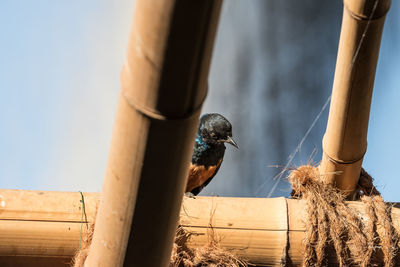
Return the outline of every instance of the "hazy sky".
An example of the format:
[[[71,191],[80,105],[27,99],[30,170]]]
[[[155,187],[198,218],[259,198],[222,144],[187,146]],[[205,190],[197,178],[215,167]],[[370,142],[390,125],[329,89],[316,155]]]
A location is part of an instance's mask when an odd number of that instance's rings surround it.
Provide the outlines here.
[[[124,57],[133,11],[134,1],[87,0],[83,1],[24,1],[2,0],[0,4],[0,126],[0,188],[75,191],[101,191],[119,88],[119,76]],[[363,166],[374,176],[378,189],[383,191],[385,199],[391,201],[400,201],[397,191],[400,187],[400,180],[397,174],[398,155],[397,151],[400,147],[398,136],[400,121],[400,89],[400,48],[400,5],[399,1],[393,1],[386,23],[376,77],[368,139],[368,149]],[[225,62],[213,62],[211,75],[217,76]],[[203,111],[218,111],[208,98]],[[265,166],[286,163],[271,159],[265,161]],[[225,3],[223,17],[227,14],[232,6]],[[297,135],[298,141],[305,132],[302,128]],[[314,140],[315,145],[320,146],[321,140]],[[233,161],[235,157],[228,156],[226,161]],[[230,172],[221,168],[221,175]],[[218,192],[218,187],[211,187],[213,192]],[[243,15],[251,19],[251,12]],[[314,114],[306,124],[311,124]],[[227,153],[239,153],[228,149]],[[329,91],[331,83],[324,88]],[[324,126],[327,121],[320,121]],[[216,95],[211,91],[210,96]]]

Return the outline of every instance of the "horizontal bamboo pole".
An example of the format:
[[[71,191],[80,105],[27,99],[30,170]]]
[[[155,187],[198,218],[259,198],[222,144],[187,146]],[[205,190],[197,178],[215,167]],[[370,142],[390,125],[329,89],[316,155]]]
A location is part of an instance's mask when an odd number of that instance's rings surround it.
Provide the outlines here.
[[[73,193],[67,192],[33,191],[21,190],[0,190],[0,266],[70,266],[71,259],[79,247],[81,227],[85,227],[85,217],[89,222],[93,222],[97,205],[100,195],[97,193],[83,193],[86,216],[86,218],[83,213],[82,195],[78,192]]]
[[[185,199],[181,214],[181,225],[193,234],[189,240],[189,247],[199,247],[207,244],[210,238],[207,234],[210,223],[218,236],[221,246],[233,251],[240,257],[258,266],[280,266],[283,261],[290,258],[290,266],[301,266],[303,251],[303,242],[305,235],[306,201],[281,198],[236,198],[204,197],[195,199]],[[392,215],[394,226],[398,232],[400,229],[400,209],[392,208]],[[360,202],[347,202],[349,206],[364,215],[364,205]]]
[[[241,257],[261,266],[278,266],[285,257],[285,253],[289,254],[293,266],[299,266],[302,259],[302,242],[305,231],[304,221],[306,217],[305,205],[303,201],[280,198],[234,198],[212,197],[196,197],[196,199],[185,198],[181,210],[181,225],[193,234],[188,244],[191,248],[207,244],[209,237],[208,233],[210,222],[223,247],[232,250]],[[79,247],[82,212],[81,193],[63,192],[53,192],[14,190],[0,190],[0,266],[68,266],[72,257]],[[88,222],[93,222],[99,197],[99,193],[84,193],[85,201],[85,208]],[[400,231],[400,209],[392,208],[392,216],[395,228]],[[360,202],[348,202],[349,205],[363,213],[364,205]]]
[[[387,0],[376,1],[372,0],[344,0],[344,8],[342,25],[334,80],[332,92],[332,98],[326,132],[323,139],[323,157],[319,168],[326,181],[336,185],[340,189],[347,193],[350,197],[355,189],[359,178],[363,158],[367,148],[367,135],[370,109],[372,94],[381,38],[386,14],[389,9],[391,1]]]

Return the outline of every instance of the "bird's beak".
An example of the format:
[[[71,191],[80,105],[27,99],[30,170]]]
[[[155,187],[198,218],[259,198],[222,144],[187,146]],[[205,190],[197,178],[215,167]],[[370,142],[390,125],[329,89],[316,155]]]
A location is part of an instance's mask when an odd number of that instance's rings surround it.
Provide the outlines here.
[[[238,149],[239,149],[239,147],[235,141],[230,137],[228,136],[227,140],[225,142],[230,144]]]

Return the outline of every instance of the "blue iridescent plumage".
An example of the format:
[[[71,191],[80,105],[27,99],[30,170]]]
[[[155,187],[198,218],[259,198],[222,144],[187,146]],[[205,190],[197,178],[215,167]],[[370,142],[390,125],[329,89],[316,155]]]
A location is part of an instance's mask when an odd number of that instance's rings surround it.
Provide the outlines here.
[[[195,141],[191,164],[186,191],[196,195],[208,184],[218,171],[224,156],[225,150],[225,143],[228,143],[238,148],[237,144],[232,140],[232,127],[229,121],[221,115],[216,113],[212,114],[206,114],[201,117],[197,135]]]

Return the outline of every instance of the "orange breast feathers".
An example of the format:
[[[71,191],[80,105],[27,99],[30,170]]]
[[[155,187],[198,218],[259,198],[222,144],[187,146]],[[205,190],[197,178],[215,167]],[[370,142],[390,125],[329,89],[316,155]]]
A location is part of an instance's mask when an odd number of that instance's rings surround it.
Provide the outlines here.
[[[209,178],[213,177],[213,176],[218,168],[222,161],[222,158],[218,163],[218,164],[214,166],[210,166],[206,169],[205,166],[195,165],[191,163],[189,170],[188,180],[186,190],[185,192],[189,192],[205,183]]]

